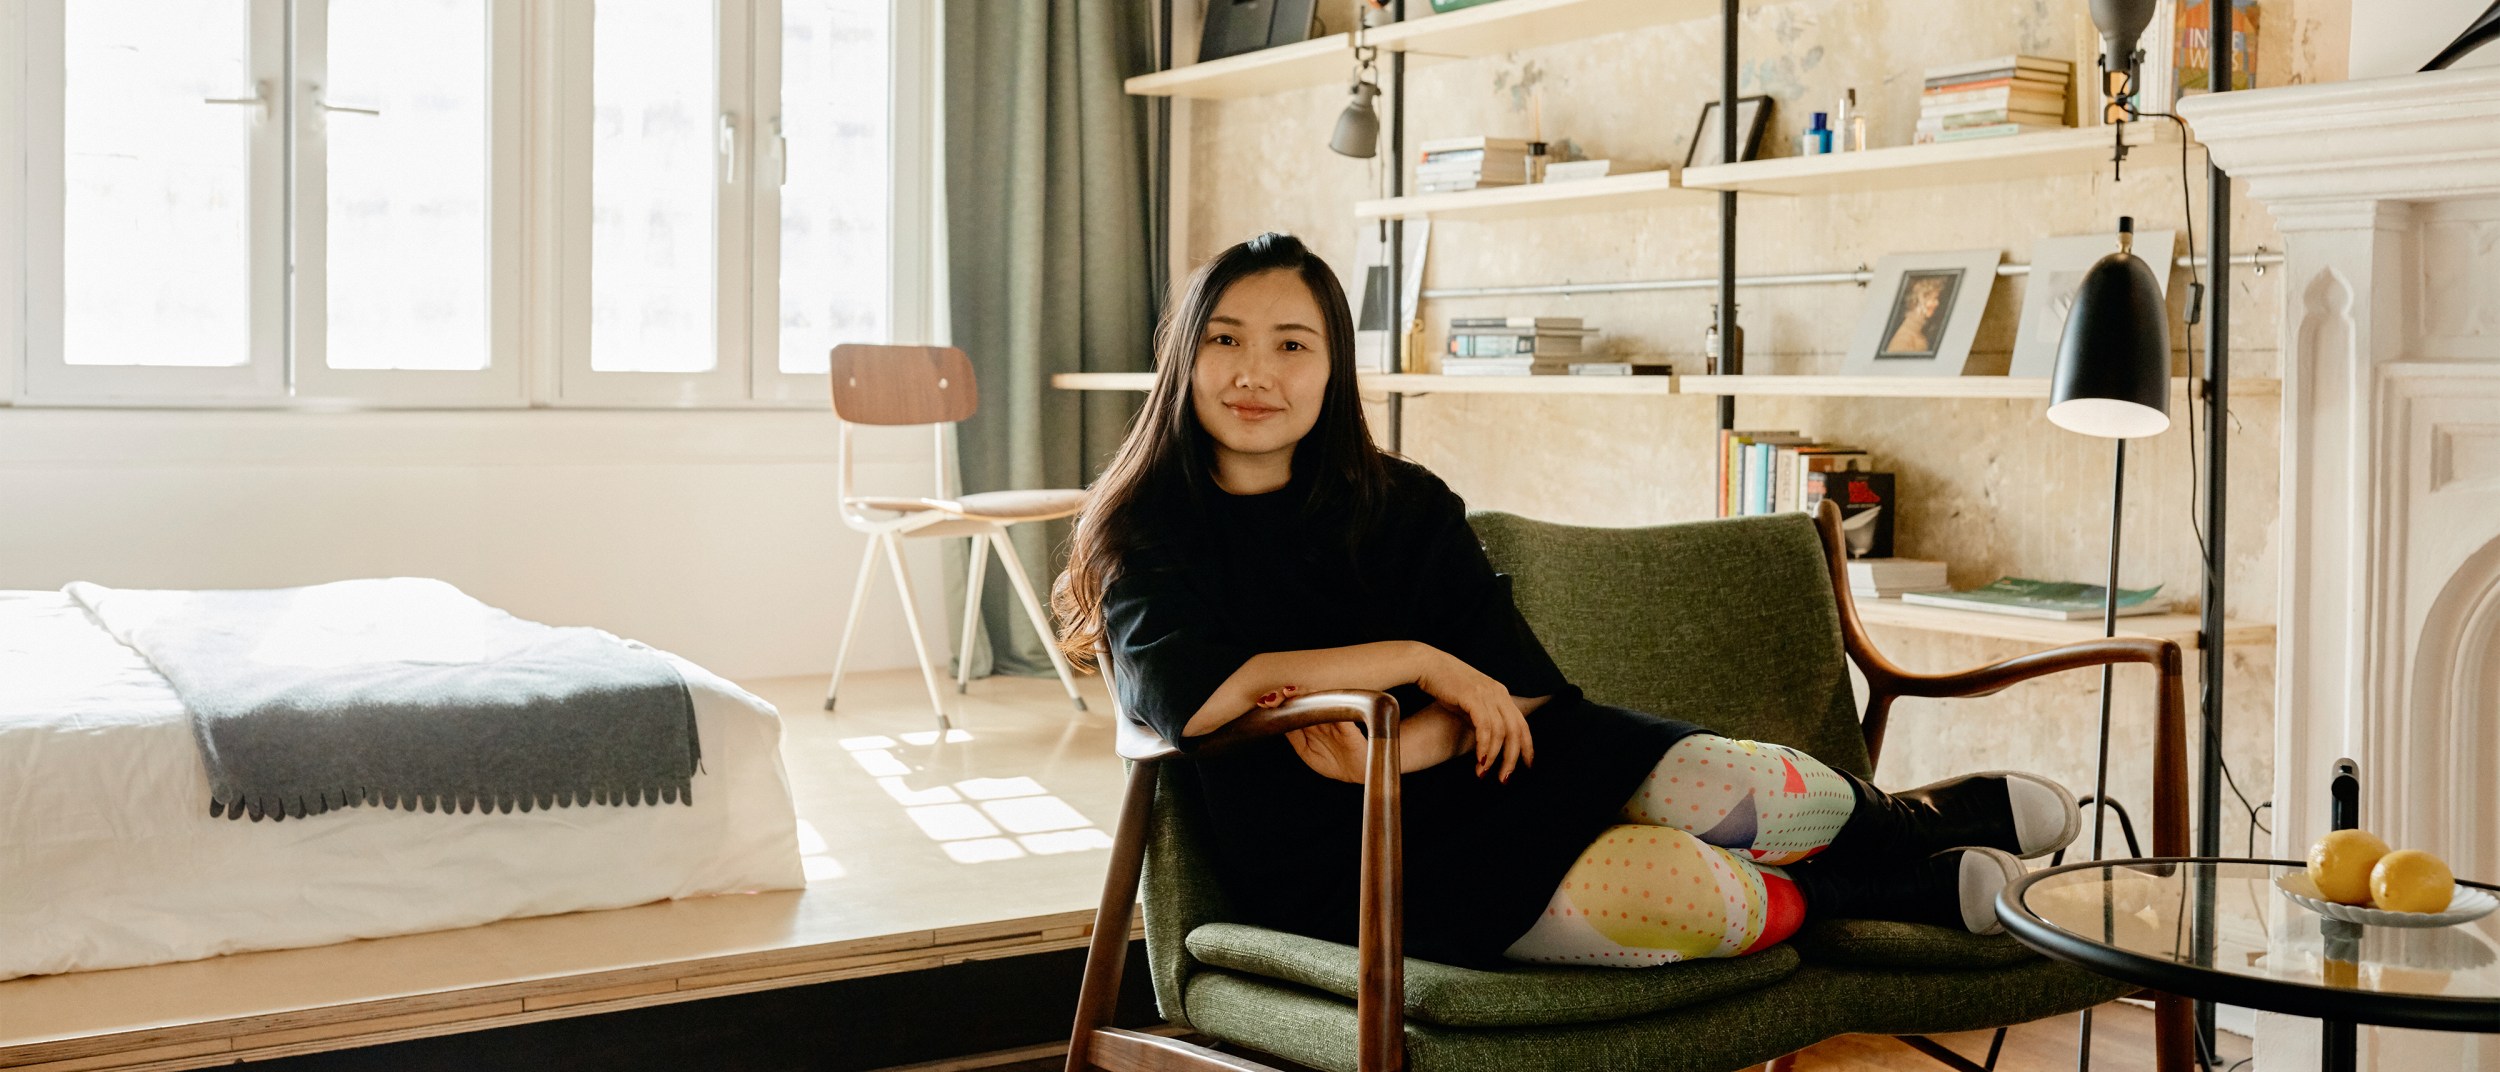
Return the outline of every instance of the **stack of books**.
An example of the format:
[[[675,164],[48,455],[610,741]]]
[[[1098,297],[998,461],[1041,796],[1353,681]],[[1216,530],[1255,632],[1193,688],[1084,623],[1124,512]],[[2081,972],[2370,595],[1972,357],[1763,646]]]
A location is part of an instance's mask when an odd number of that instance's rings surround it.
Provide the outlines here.
[[[1720,516],[1739,516],[1800,511],[1811,507],[1809,478],[1812,473],[1866,470],[1870,461],[1866,451],[1847,446],[1819,443],[1792,430],[1723,430],[1720,464]]]
[[[1853,595],[1864,598],[1885,598],[1902,597],[1907,594],[1948,590],[1947,567],[1942,561],[1895,558],[1855,558],[1847,563],[1848,578]]]
[[[1524,140],[1471,136],[1428,141],[1422,144],[1415,189],[1419,193],[1459,192],[1482,187],[1524,185],[1529,145]]]
[[[2032,56],[2012,55],[1928,69],[1913,141],[1918,144],[1952,142],[2004,136],[2065,127],[2072,65],[2068,61]]]
[[[1452,319],[1440,371],[1446,375],[1502,375],[1569,374],[1573,365],[1583,360],[1585,338],[1597,332],[1584,327],[1579,317],[1478,317]]]

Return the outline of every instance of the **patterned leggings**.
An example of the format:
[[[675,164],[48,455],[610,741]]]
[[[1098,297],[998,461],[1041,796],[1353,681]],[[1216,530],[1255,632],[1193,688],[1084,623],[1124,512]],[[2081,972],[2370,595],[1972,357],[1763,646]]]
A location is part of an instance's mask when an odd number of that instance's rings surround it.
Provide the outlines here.
[[[1568,871],[1544,914],[1505,954],[1511,959],[1542,963],[1640,967],[1697,958],[1743,955],[1783,940],[1801,926],[1805,904],[1779,866],[1803,860],[1827,846],[1855,807],[1849,783],[1819,761],[1781,745],[1695,734],[1672,745],[1621,811],[1622,824],[1608,828]]]

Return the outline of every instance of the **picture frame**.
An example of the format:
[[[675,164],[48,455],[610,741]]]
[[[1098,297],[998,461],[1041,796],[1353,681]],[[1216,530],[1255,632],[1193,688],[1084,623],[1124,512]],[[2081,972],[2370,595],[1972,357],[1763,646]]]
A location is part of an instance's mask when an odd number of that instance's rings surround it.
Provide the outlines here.
[[[1993,249],[1894,254],[1880,259],[1869,285],[1868,300],[1843,365],[1843,374],[1867,376],[1958,376],[1978,371],[1969,368],[1970,350],[1995,282],[2000,253]]]
[[[1720,107],[1720,101],[1712,100],[1704,105],[1696,124],[1684,161],[1685,168],[1713,166],[1723,163],[1721,129],[1716,121]],[[1738,98],[1737,109],[1739,128],[1739,162],[1757,160],[1772,105],[1772,98],[1767,94]]]
[[[2025,280],[2021,318],[2007,373],[2011,376],[2046,377],[2053,375],[2062,337],[2084,274],[2101,258],[2118,250],[2117,235],[2107,232],[2041,239],[2031,249],[2031,270]],[[2154,275],[2165,296],[2177,239],[2174,230],[2138,231],[2134,249],[2154,270]]]

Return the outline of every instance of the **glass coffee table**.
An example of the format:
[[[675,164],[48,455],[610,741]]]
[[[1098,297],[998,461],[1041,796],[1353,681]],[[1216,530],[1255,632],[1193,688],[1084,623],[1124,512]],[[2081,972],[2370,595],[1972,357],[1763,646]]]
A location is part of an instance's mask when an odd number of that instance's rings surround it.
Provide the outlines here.
[[[2268,1011],[2315,1017],[2325,1021],[2323,1067],[2330,1072],[2355,1068],[2355,1024],[2500,1034],[2500,913],[2445,928],[2377,927],[2326,919],[2286,898],[2272,883],[2277,874],[2304,869],[2298,862],[2215,858],[2157,858],[2084,862],[2042,870],[2011,884],[1999,898],[1999,916],[2010,935],[2046,956],[2113,978],[2184,996]]]

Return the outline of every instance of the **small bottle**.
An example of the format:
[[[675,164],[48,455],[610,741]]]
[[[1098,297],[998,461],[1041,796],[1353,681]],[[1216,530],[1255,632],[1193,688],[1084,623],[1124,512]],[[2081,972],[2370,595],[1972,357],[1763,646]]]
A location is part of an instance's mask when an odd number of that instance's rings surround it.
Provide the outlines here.
[[[1734,335],[1736,341],[1733,351],[1733,359],[1724,365],[1720,362],[1721,344],[1719,326],[1719,306],[1715,302],[1711,306],[1711,318],[1706,330],[1704,353],[1706,370],[1713,374],[1719,374],[1724,369],[1742,369],[1744,331],[1741,323],[1736,325]],[[1741,303],[1735,307],[1741,314]]]
[[[1858,108],[1854,88],[1847,91],[1844,103],[1845,119],[1840,125],[1839,133],[1843,143],[1842,152],[1864,152],[1868,147],[1868,122],[1862,111]]]
[[[1545,168],[1550,159],[1548,142],[1540,141],[1530,141],[1524,159],[1523,183],[1536,184],[1544,181]]]
[[[1833,152],[1847,152],[1852,150],[1847,135],[1855,116],[1856,104],[1854,87],[1845,91],[1833,115],[1832,128],[1837,136]]]
[[[1814,112],[1810,129],[1800,134],[1800,156],[1824,155],[1832,152],[1832,138],[1828,123],[1828,112]]]

